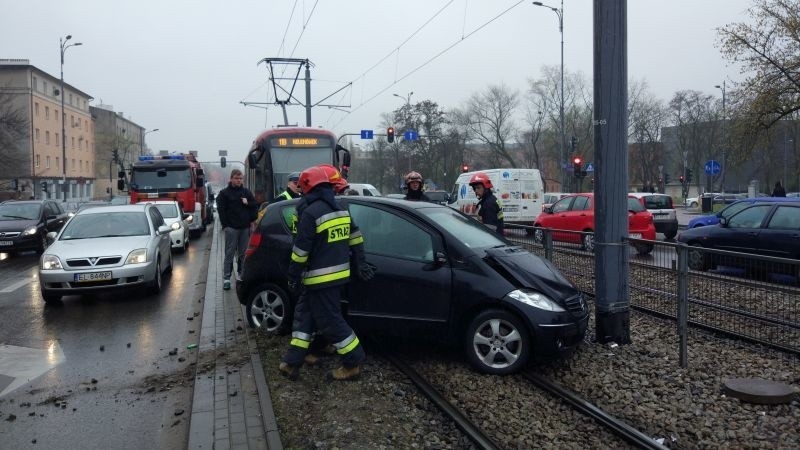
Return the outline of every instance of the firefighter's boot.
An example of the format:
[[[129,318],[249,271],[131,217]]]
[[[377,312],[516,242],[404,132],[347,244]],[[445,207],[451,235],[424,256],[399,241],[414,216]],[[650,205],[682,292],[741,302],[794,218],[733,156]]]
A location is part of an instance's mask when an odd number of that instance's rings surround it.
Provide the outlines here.
[[[279,371],[281,375],[293,381],[297,380],[299,377],[299,367],[295,367],[291,366],[285,362],[281,362],[279,366]]]
[[[310,353],[305,355],[304,360],[305,364],[309,366],[314,366],[318,364],[320,358],[317,356],[313,354]]]
[[[360,366],[350,367],[352,368],[341,366],[327,373],[327,377],[329,381],[345,381],[354,380],[360,377]]]

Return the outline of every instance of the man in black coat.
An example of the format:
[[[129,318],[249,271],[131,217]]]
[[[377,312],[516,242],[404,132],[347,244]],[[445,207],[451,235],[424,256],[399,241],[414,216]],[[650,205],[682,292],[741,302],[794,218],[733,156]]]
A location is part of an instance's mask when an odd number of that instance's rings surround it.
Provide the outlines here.
[[[257,217],[258,205],[251,191],[243,186],[243,173],[238,169],[232,169],[230,181],[227,187],[220,191],[217,197],[217,210],[225,238],[225,255],[223,265],[223,290],[229,290],[231,285],[230,280],[233,270],[233,257],[237,255],[237,280],[241,279],[244,255],[249,239],[251,222]]]

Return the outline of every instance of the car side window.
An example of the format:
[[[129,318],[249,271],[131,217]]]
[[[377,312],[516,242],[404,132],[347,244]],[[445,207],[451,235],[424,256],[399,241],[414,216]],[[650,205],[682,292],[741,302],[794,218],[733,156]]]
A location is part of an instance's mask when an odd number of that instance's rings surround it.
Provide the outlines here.
[[[46,218],[55,215],[59,214],[53,210],[53,205],[49,203],[45,203],[44,208],[45,219]]]
[[[364,246],[365,252],[369,253],[414,260],[422,262],[432,262],[434,253],[433,248],[433,240],[431,236],[426,230],[396,214],[368,206],[351,204],[349,208],[351,216],[360,229],[364,238]]]
[[[732,217],[728,220],[728,226],[731,228],[759,228],[770,209],[772,205],[760,205],[745,209]]]
[[[297,225],[298,219],[295,206],[284,207],[281,211],[281,216],[286,226],[291,232],[293,235],[297,235]]]
[[[776,210],[766,228],[773,229],[800,230],[800,208],[785,206],[779,206]]]
[[[557,202],[553,204],[552,209],[553,213],[563,212],[569,210],[571,204],[574,198],[575,197],[568,197],[563,199],[562,199]]]
[[[572,205],[571,210],[576,211],[589,210],[589,198],[585,196],[579,196],[575,198],[575,199]]]

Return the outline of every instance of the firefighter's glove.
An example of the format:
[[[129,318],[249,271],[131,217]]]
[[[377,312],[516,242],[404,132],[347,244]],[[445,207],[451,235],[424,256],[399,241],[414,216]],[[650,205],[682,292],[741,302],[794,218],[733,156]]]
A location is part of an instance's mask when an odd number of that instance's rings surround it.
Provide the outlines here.
[[[358,271],[358,275],[361,280],[366,281],[371,280],[374,276],[377,269],[373,264],[366,262],[359,264]]]
[[[288,289],[290,293],[290,294],[295,295],[295,296],[300,294],[301,289],[300,284],[298,281],[289,280],[287,284]]]

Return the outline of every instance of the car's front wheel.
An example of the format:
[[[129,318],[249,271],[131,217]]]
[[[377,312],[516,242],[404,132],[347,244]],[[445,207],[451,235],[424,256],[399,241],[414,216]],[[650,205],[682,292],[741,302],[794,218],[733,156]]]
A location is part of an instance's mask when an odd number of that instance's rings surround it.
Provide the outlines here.
[[[291,300],[287,293],[283,289],[272,283],[264,283],[252,290],[248,298],[246,305],[246,314],[249,325],[255,328],[260,328],[267,333],[286,334],[291,328],[291,324],[293,313],[293,308]]]
[[[45,253],[44,252],[48,245],[47,241],[46,234],[45,232],[41,232],[39,236],[39,243],[36,252],[39,254]]]
[[[534,242],[537,244],[543,244],[544,242],[544,232],[542,228],[538,226],[535,226],[534,229],[533,234]]]
[[[594,234],[591,232],[585,232],[582,236],[582,248],[587,251],[592,252],[593,252],[594,248]]]
[[[149,287],[149,293],[154,295],[160,293],[162,289],[162,272],[161,268],[160,257],[158,257],[157,260],[155,274],[154,278]]]
[[[709,257],[706,253],[702,251],[702,247],[698,244],[694,243],[690,245],[688,252],[688,264],[689,268],[694,270],[705,271],[709,270],[711,266]]]
[[[465,336],[465,348],[468,359],[480,372],[499,375],[507,374],[519,371],[527,364],[530,354],[531,340],[528,332],[517,317],[507,311],[492,309],[479,313],[468,325]]]
[[[41,292],[42,298],[44,299],[45,303],[50,305],[55,304],[57,304],[61,302],[62,295],[50,293],[42,289]]]

